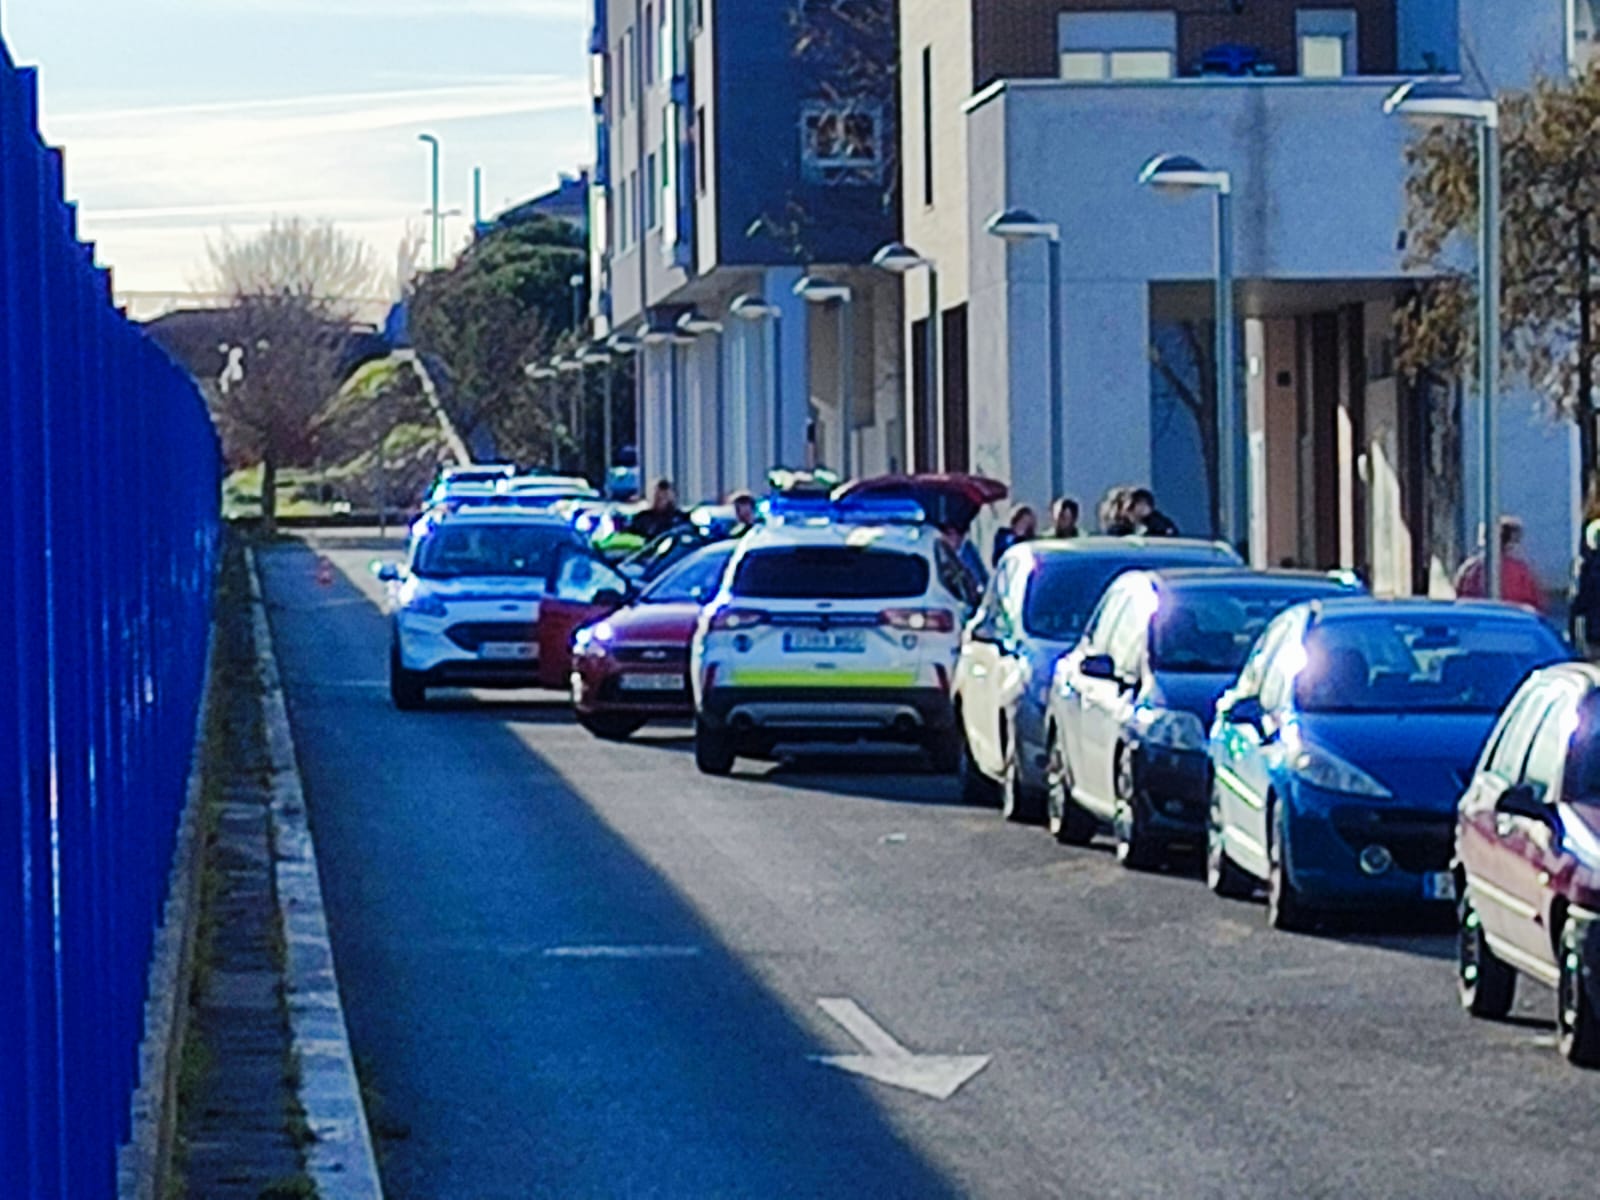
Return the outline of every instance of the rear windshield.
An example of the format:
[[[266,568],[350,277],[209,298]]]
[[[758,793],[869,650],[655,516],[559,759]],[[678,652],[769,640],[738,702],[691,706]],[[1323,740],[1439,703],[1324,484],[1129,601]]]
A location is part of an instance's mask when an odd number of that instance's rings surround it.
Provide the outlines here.
[[[416,551],[415,573],[425,578],[442,579],[478,576],[548,578],[558,549],[571,543],[571,538],[563,528],[523,525],[447,524],[437,527],[422,540]]]
[[[731,588],[736,596],[757,599],[883,599],[919,597],[928,590],[931,567],[923,556],[873,548],[848,546],[797,546],[755,550],[743,557]]]
[[[1331,585],[1301,588],[1278,586],[1258,588],[1231,585],[1225,589],[1217,586],[1166,592],[1152,625],[1151,652],[1153,670],[1179,673],[1236,674],[1241,670],[1259,634],[1272,619],[1292,605],[1317,596],[1347,594],[1347,590]]]
[[[1378,615],[1327,620],[1313,626],[1305,641],[1305,662],[1295,677],[1297,707],[1306,712],[1395,712],[1420,710],[1499,713],[1528,672],[1566,657],[1556,637],[1535,618],[1471,617],[1442,612],[1415,617]]]
[[[1040,556],[1024,602],[1023,624],[1030,635],[1055,641],[1071,641],[1079,637],[1104,592],[1117,577],[1130,570],[1237,565],[1238,559],[1223,547],[1206,547],[1175,554],[1153,551],[1130,554],[1061,554]]]

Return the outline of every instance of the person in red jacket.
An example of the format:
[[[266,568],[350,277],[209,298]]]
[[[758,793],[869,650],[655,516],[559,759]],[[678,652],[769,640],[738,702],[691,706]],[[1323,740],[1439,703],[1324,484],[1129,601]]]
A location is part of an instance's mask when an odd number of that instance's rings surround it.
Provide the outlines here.
[[[1521,553],[1524,531],[1521,521],[1513,517],[1502,517],[1499,524],[1501,552],[1501,600],[1524,605],[1542,614],[1546,611],[1545,595],[1534,572]],[[1459,599],[1486,598],[1487,592],[1485,555],[1481,551],[1464,562],[1455,579],[1455,589]]]

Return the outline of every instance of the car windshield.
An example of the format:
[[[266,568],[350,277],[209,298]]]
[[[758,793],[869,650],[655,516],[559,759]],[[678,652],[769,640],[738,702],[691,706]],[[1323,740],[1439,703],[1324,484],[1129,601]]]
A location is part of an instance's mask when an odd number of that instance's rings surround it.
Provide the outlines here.
[[[738,567],[732,590],[737,596],[758,599],[883,599],[919,597],[928,590],[931,573],[928,562],[923,556],[864,546],[789,546],[755,550],[745,556]]]
[[[425,578],[446,579],[473,576],[515,577],[545,579],[549,577],[557,550],[571,541],[560,528],[533,525],[474,523],[439,525],[423,539],[417,549],[415,573]]]
[[[1130,570],[1237,565],[1238,559],[1223,547],[1198,547],[1179,553],[1148,552],[1127,554],[1069,553],[1040,555],[1024,601],[1023,622],[1028,635],[1055,641],[1073,641],[1079,636],[1108,586],[1120,575]]]
[[[1395,712],[1420,710],[1499,713],[1523,678],[1532,670],[1566,657],[1554,635],[1534,618],[1479,616],[1440,611],[1419,615],[1341,617],[1322,621],[1312,628],[1304,643],[1305,660],[1295,677],[1296,704],[1304,712]]]
[[[641,596],[641,602],[651,604],[684,603],[699,603],[708,598],[717,590],[736,545],[732,541],[703,548],[676,564],[655,581]]]
[[[1151,660],[1153,669],[1162,672],[1220,674],[1237,674],[1242,668],[1259,634],[1274,617],[1290,606],[1313,597],[1338,592],[1335,586],[1299,588],[1281,586],[1259,587],[1231,585],[1173,590],[1164,595],[1152,625]]]

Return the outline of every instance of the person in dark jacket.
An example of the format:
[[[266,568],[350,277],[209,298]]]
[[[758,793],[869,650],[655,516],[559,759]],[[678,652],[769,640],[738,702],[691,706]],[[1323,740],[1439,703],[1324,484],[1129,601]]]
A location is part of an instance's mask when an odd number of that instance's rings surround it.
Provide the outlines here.
[[[635,515],[629,522],[628,531],[649,541],[677,525],[687,520],[686,514],[679,508],[673,483],[667,479],[661,479],[656,483],[653,493],[651,506]]]
[[[1129,513],[1138,531],[1146,536],[1157,537],[1176,537],[1180,535],[1177,525],[1157,508],[1153,494],[1148,488],[1136,488],[1129,495]]]
[[[1034,511],[1030,506],[1022,505],[1013,510],[1008,524],[997,531],[994,538],[992,550],[992,562],[997,565],[1004,553],[1012,546],[1019,543],[1033,540],[1037,535],[1037,519]]]
[[[1080,506],[1078,500],[1068,497],[1060,497],[1052,504],[1052,522],[1051,537],[1063,539],[1073,539],[1081,536],[1080,522]]]

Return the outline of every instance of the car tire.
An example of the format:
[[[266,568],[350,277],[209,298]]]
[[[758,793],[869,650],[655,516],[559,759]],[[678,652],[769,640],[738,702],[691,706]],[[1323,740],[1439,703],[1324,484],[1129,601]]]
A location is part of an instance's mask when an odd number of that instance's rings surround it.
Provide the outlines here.
[[[1206,876],[1207,885],[1214,894],[1222,898],[1240,899],[1249,897],[1255,890],[1255,881],[1228,856],[1223,834],[1220,803],[1213,791],[1207,823]]]
[[[1267,886],[1267,920],[1269,927],[1282,932],[1300,932],[1308,930],[1314,925],[1314,914],[1306,905],[1290,878],[1286,858],[1289,852],[1286,819],[1281,805],[1274,801],[1269,809],[1267,830],[1269,868]]]
[[[695,729],[694,754],[696,766],[701,773],[713,776],[726,776],[731,774],[737,755],[737,747],[732,733],[728,730],[711,728],[703,720],[697,719]]]
[[[1006,768],[1000,788],[1000,807],[1002,815],[1007,821],[1022,824],[1040,824],[1045,814],[1045,798],[1038,789],[1027,786],[1022,779],[1020,765],[1017,761],[1018,748],[1013,744],[1007,760]]]
[[[973,759],[962,715],[958,711],[954,739],[940,744],[949,747],[954,760],[953,769],[958,778],[963,803],[976,807],[997,808],[1000,799],[998,786],[984,774]],[[940,767],[940,757],[935,751],[935,769]]]
[[[1585,973],[1583,958],[1583,922],[1570,918],[1563,927],[1559,947],[1559,978],[1557,992],[1557,1045],[1563,1057],[1575,1065],[1590,1067],[1600,1066],[1600,1014],[1596,1008],[1596,999]]]
[[[426,705],[426,688],[422,681],[422,674],[405,668],[398,643],[396,640],[391,646],[389,669],[389,688],[391,700],[395,708],[400,711],[417,711]]]
[[[615,741],[625,741],[645,725],[643,718],[621,714],[585,714],[581,713],[577,715],[577,723],[589,733],[602,740]]]
[[[1160,867],[1166,859],[1165,846],[1150,834],[1141,821],[1130,754],[1124,747],[1117,752],[1116,781],[1116,805],[1113,827],[1116,860],[1125,868],[1132,870],[1150,870]]]
[[[1464,886],[1457,903],[1458,923],[1458,994],[1462,1007],[1475,1018],[1502,1019],[1509,1012],[1515,996],[1516,972],[1493,952],[1485,937],[1480,917]]]
[[[1097,831],[1098,823],[1094,817],[1079,806],[1072,796],[1072,776],[1058,732],[1052,728],[1047,738],[1047,778],[1046,811],[1047,827],[1057,842],[1065,845],[1084,846],[1089,844]]]

